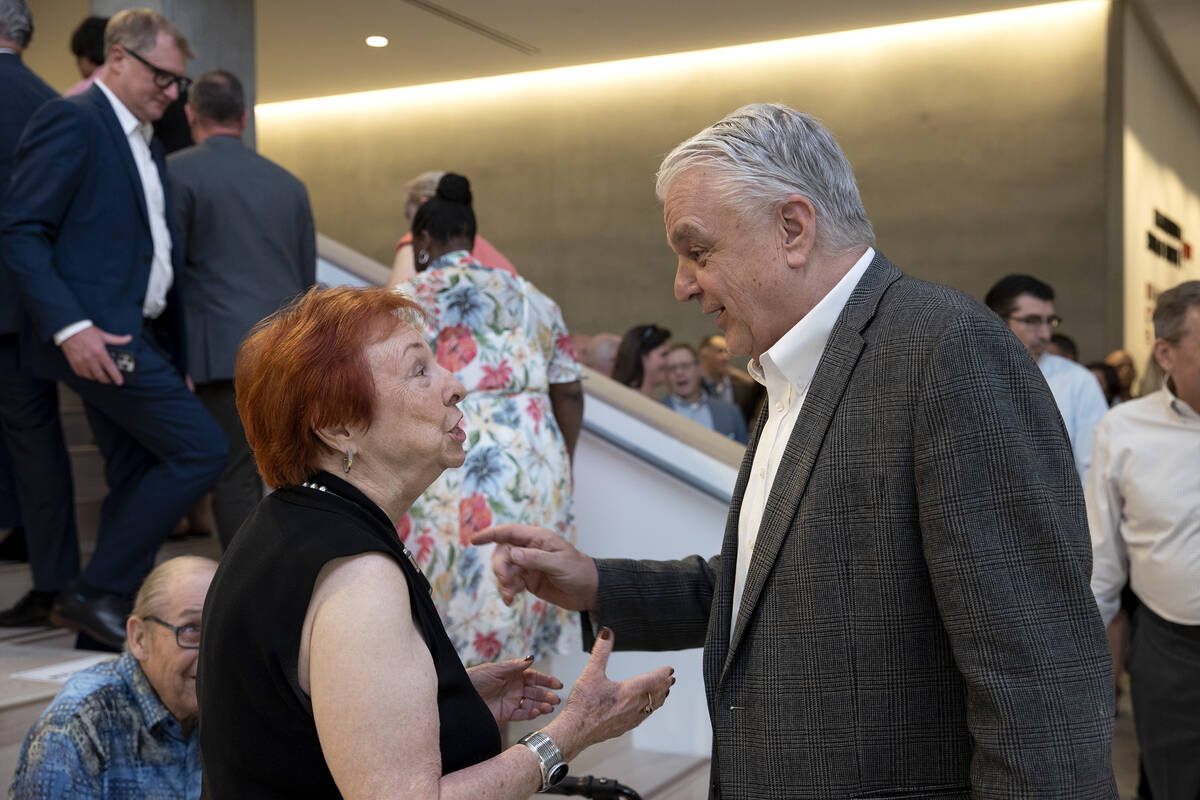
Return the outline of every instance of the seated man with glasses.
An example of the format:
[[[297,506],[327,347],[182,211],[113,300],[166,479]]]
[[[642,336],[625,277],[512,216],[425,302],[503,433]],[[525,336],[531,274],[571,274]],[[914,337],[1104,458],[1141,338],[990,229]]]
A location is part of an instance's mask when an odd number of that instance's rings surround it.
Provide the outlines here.
[[[202,775],[196,721],[197,712],[196,677],[202,608],[217,564],[207,557],[181,556],[162,563],[151,572],[137,594],[133,610],[126,622],[127,648],[119,658],[93,666],[72,676],[34,725],[23,745],[10,796],[34,800],[64,797],[122,798],[199,798]]]
[[[1108,409],[1102,388],[1089,370],[1074,361],[1046,352],[1052,336],[1062,320],[1055,312],[1053,288],[1033,276],[1014,274],[1003,278],[990,289],[985,298],[987,306],[1004,320],[1037,363],[1052,393],[1067,430],[1081,484],[1086,484],[1096,426]]]

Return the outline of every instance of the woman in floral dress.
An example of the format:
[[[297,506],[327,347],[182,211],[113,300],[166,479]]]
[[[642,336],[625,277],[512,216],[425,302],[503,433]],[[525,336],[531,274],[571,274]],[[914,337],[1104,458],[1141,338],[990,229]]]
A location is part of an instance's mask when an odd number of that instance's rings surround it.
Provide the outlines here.
[[[448,470],[416,501],[397,529],[429,579],[447,632],[466,665],[564,651],[577,635],[565,612],[525,593],[509,608],[503,604],[490,574],[491,545],[476,548],[468,541],[474,533],[497,523],[516,522],[547,527],[574,540],[571,492],[571,456],[582,422],[581,370],[570,347],[569,335],[557,305],[525,279],[483,266],[469,255],[476,229],[467,179],[449,172],[439,183],[435,196],[419,208],[412,225],[418,275],[395,289],[414,298],[425,311],[425,333],[439,364],[454,372],[470,393],[460,405],[468,437],[466,462],[459,470]]]

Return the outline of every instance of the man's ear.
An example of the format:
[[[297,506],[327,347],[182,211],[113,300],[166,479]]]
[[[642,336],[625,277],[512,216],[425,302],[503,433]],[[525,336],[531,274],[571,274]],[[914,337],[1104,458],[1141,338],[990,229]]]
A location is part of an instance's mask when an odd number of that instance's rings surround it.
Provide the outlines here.
[[[793,194],[787,197],[778,209],[784,240],[783,246],[789,267],[794,269],[803,267],[808,262],[815,245],[815,228],[816,218],[814,206],[806,196]]]
[[[132,615],[126,619],[126,631],[128,648],[132,655],[139,661],[145,660],[148,656],[148,649],[146,639],[148,632],[148,627],[145,621]]]
[[[1157,338],[1154,342],[1152,349],[1153,356],[1159,365],[1166,374],[1170,375],[1173,367],[1173,353],[1170,345],[1165,339]]]

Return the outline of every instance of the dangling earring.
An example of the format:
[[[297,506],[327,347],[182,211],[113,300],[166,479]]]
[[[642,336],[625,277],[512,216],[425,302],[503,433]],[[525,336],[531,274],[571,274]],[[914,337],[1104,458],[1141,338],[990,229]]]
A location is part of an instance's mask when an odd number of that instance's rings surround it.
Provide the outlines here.
[[[348,474],[351,470],[353,463],[353,451],[349,448],[343,457],[343,472]]]
[[[421,265],[424,266],[428,264],[430,260],[430,256],[428,252],[422,249],[418,253],[416,258],[416,262]]]

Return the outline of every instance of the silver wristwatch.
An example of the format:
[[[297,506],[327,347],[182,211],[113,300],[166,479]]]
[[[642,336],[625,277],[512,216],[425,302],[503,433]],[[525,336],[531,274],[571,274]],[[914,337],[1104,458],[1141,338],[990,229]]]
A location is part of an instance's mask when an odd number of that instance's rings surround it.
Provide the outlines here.
[[[558,748],[550,737],[539,730],[522,737],[518,742],[529,748],[538,759],[542,778],[542,785],[540,791],[545,791],[560,782],[568,774],[568,765]]]

